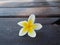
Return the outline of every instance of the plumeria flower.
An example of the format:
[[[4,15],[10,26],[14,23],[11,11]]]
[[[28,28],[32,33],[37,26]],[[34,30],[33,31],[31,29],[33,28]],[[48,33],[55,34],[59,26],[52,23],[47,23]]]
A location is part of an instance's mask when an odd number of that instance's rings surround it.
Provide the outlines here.
[[[22,27],[20,31],[19,32],[19,36],[23,36],[28,33],[29,36],[32,37],[36,37],[36,33],[35,30],[40,30],[42,27],[43,26],[39,23],[34,23],[35,21],[35,15],[33,14],[29,16],[28,21],[24,21],[18,22],[18,25],[22,26],[23,28]]]

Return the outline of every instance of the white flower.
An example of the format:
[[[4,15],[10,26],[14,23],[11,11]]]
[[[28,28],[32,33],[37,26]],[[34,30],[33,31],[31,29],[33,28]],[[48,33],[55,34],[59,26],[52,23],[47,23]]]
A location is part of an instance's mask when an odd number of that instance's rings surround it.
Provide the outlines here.
[[[19,32],[19,36],[24,36],[27,32],[30,37],[36,37],[36,33],[35,30],[40,30],[42,27],[43,26],[39,23],[34,23],[35,21],[35,15],[33,14],[29,16],[28,21],[24,21],[18,22],[18,25],[22,26],[23,28],[22,27],[20,31]]]

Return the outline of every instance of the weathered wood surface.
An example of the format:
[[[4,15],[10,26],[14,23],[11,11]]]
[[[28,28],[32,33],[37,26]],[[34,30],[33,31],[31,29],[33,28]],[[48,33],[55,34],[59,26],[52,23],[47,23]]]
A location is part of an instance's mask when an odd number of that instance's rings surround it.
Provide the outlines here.
[[[27,20],[27,18],[0,18],[0,45],[60,45],[60,25],[56,25],[52,24],[54,25],[50,24],[52,23],[59,19],[60,18],[37,18],[36,21],[37,22],[41,23],[43,26],[44,27],[40,30],[35,32],[38,34],[37,35],[36,38],[31,38],[27,35],[23,36],[24,37],[19,37],[18,35],[19,31],[21,28],[17,23],[20,21]]]
[[[49,16],[49,14],[56,14],[60,14],[60,10],[59,5],[60,7],[60,2],[35,2],[31,1],[33,2],[0,2],[0,16],[23,16],[33,14],[44,16]],[[50,8],[50,6],[51,6],[51,7]],[[59,15],[59,16],[60,16],[60,15]]]
[[[24,16],[33,14],[43,16],[51,16],[52,13],[52,17],[54,13],[56,15],[56,14],[60,14],[60,8],[56,7],[38,7],[36,8],[0,8],[0,16]],[[60,15],[57,15],[58,16],[60,16]]]
[[[3,7],[12,8],[19,8],[17,7],[21,8],[25,8],[30,7],[28,8],[33,7],[51,7],[49,6],[54,7],[60,7],[60,2],[55,2],[49,1],[51,2],[44,1],[46,2],[0,2],[0,8],[5,8]]]
[[[4,2],[5,3],[1,2],[0,3],[0,45],[60,45],[60,25],[52,24],[53,23],[59,19],[60,19],[60,18],[51,18],[55,16],[60,16],[60,15],[56,15],[59,14],[60,14],[60,7],[59,9],[60,4],[59,6],[60,3],[52,2],[54,3],[50,2],[43,4],[39,3],[39,4],[40,5],[33,3],[28,4],[24,3],[10,3],[12,2],[8,3]],[[36,22],[39,23],[40,23],[44,26],[43,27],[40,31],[36,31],[37,35],[36,38],[31,38],[27,35],[23,36],[24,37],[20,37],[18,36],[19,30],[22,28],[17,24],[19,21],[23,21],[28,19],[23,17],[22,19],[21,17],[19,18],[18,16],[29,16],[30,14],[34,14],[38,16],[43,16],[40,18],[36,18]],[[53,16],[50,18],[46,17],[48,16]],[[49,6],[53,6],[54,7],[49,7]],[[17,16],[15,18],[12,17]],[[39,0],[37,1],[39,2]],[[10,15],[10,19],[9,17]],[[5,17],[7,18],[4,18]],[[47,18],[44,18],[45,17]]]

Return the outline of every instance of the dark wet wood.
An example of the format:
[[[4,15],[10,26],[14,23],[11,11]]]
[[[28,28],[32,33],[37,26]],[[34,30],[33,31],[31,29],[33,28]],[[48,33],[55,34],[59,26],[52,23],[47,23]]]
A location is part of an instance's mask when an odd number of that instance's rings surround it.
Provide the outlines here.
[[[27,18],[0,18],[0,45],[57,45],[55,44],[60,45],[60,25],[53,24],[53,26],[51,23],[59,19],[57,18],[38,18],[36,19],[36,23],[40,23],[44,26],[43,27],[41,30],[37,31],[36,30],[37,35],[36,38],[31,38],[27,35],[23,36],[24,37],[19,37],[18,33],[19,35],[19,30],[23,27],[20,27],[17,23],[20,21],[27,20]]]

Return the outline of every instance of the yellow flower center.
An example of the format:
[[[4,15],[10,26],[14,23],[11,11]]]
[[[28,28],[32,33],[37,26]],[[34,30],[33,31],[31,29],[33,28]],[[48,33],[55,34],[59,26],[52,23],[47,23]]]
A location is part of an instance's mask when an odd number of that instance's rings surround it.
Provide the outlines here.
[[[26,27],[28,30],[32,29],[33,28],[33,24],[29,24],[29,22]]]

